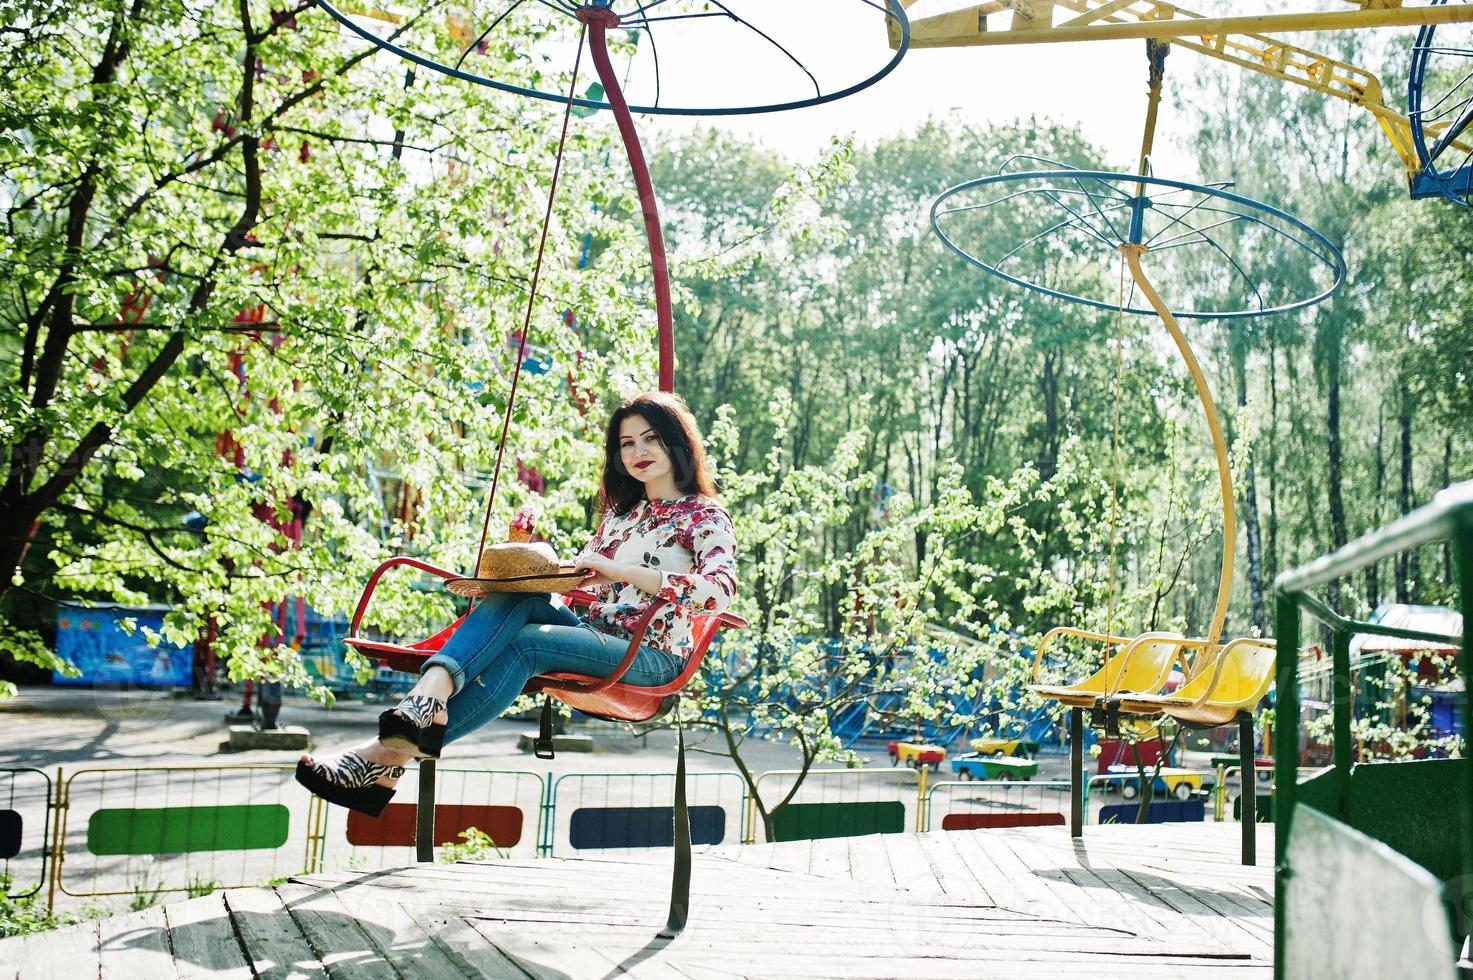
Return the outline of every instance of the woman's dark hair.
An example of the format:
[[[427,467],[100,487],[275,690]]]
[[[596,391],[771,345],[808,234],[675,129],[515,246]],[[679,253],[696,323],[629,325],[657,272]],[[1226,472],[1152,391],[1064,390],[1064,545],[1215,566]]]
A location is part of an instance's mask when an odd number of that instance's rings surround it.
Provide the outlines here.
[[[626,418],[637,415],[644,419],[659,437],[670,459],[676,486],[684,494],[696,493],[714,498],[717,491],[693,416],[683,400],[678,395],[656,391],[643,393],[625,400],[612,414],[607,426],[605,444],[605,463],[600,492],[600,511],[626,515],[645,495],[645,485],[624,468],[619,447],[621,425]]]

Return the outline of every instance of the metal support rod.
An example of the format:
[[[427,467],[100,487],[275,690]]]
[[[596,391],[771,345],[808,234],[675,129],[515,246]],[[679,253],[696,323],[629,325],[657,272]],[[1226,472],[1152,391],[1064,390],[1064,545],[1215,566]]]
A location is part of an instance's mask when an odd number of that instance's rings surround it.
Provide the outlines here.
[[[1172,336],[1194,382],[1211,436],[1216,457],[1222,503],[1223,521],[1223,543],[1221,568],[1215,609],[1205,638],[1211,643],[1217,643],[1222,631],[1230,598],[1234,565],[1236,524],[1235,501],[1226,442],[1208,383],[1193,352],[1176,320],[1145,275],[1140,260],[1146,249],[1142,244],[1126,243],[1119,247],[1125,256],[1133,278]]]
[[[928,816],[927,810],[928,798],[928,772],[930,771],[926,765],[920,765],[917,770],[918,781],[915,831],[918,833],[926,831]]]
[[[1299,753],[1299,702],[1297,684],[1298,650],[1300,637],[1301,617],[1295,594],[1281,588],[1276,593],[1275,629],[1277,637],[1275,697],[1273,730],[1275,734],[1274,798],[1275,848],[1274,916],[1274,980],[1284,980],[1283,953],[1285,949],[1286,894],[1288,881],[1292,873],[1287,857],[1293,810],[1297,788],[1297,761]]]
[[[682,932],[688,920],[690,905],[690,889],[692,862],[691,843],[686,784],[686,766],[683,728],[677,716],[676,724],[678,747],[673,813],[673,832],[674,860],[671,895],[666,927],[659,935],[663,938],[673,938]]]
[[[1149,161],[1153,150],[1153,144],[1164,78],[1165,60],[1170,51],[1169,42],[1149,38],[1147,42],[1148,78],[1148,106],[1137,173],[1143,176],[1148,174]],[[1143,187],[1137,193],[1144,194]]]
[[[619,25],[619,17],[611,10],[601,6],[584,5],[578,9],[578,18],[588,26],[590,52],[623,141],[633,174],[644,219],[651,260],[656,304],[659,354],[659,390],[669,392],[674,390],[674,353],[672,304],[663,234],[654,191],[648,168],[632,118],[607,50],[606,30]]]
[[[1197,38],[1229,34],[1351,30],[1473,21],[1473,3],[1455,3],[1433,7],[1426,6],[1215,17],[1181,17],[1133,22],[1090,23],[1083,26],[1036,26],[1025,29],[991,30],[985,23],[986,14],[1003,10],[1001,3],[988,3],[912,21],[910,44],[912,48],[1009,45],[1145,38]],[[899,44],[899,30],[893,23],[889,28],[892,49]]]
[[[55,895],[60,874],[65,847],[67,801],[64,796],[63,767],[58,767],[56,775],[55,800],[54,809],[48,816],[51,833],[52,851],[49,857],[50,869],[47,898],[47,913],[55,912]],[[48,793],[48,809],[53,805]]]
[[[432,759],[424,759],[419,762],[418,777],[418,795],[415,839],[417,863],[434,863],[434,839],[436,780],[436,761]]]
[[[1070,817],[1071,837],[1082,838],[1083,808],[1082,788],[1083,784],[1083,708],[1073,707],[1070,711],[1069,726],[1070,748],[1070,784],[1071,812]]]
[[[1246,710],[1239,713],[1240,797],[1241,840],[1241,863],[1245,866],[1256,866],[1257,781],[1255,753],[1255,732],[1252,711]]]

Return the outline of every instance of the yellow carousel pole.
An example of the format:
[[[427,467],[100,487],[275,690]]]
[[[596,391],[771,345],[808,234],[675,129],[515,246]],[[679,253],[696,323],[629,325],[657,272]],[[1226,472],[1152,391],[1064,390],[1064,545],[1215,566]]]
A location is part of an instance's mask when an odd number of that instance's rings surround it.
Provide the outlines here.
[[[1236,527],[1235,504],[1227,445],[1209,385],[1191,348],[1177,321],[1145,275],[1140,259],[1149,250],[1140,240],[1141,225],[1137,220],[1132,222],[1131,241],[1120,246],[1133,279],[1162,321],[1176,344],[1192,378],[1201,402],[1216,456],[1223,510],[1223,552],[1217,599],[1206,637],[1209,643],[1217,643],[1222,633],[1231,592],[1234,563]],[[1148,106],[1138,171],[1143,178],[1148,172],[1164,76],[1164,63],[1170,44],[1151,38],[1147,42],[1149,70]],[[1136,186],[1138,196],[1145,196],[1144,183]]]
[[[1191,347],[1176,320],[1147,278],[1139,260],[1148,250],[1144,244],[1126,243],[1120,246],[1135,282],[1165,325],[1176,345],[1191,375],[1203,408],[1215,451],[1222,499],[1223,523],[1223,552],[1219,586],[1215,610],[1205,638],[1214,644],[1219,640],[1225,620],[1231,591],[1235,549],[1235,502],[1227,446],[1210,388]]]

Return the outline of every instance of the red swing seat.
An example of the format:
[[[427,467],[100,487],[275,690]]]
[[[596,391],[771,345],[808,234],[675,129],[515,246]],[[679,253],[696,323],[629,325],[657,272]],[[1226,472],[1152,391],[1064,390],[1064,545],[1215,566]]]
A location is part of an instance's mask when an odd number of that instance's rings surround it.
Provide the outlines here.
[[[637,623],[623,659],[606,678],[560,672],[533,677],[524,688],[523,694],[544,693],[589,716],[617,721],[644,722],[655,720],[672,710],[679,694],[699,669],[705,654],[719,627],[739,629],[748,625],[743,618],[727,613],[692,615],[693,650],[679,676],[668,683],[651,688],[618,682],[634,661],[652,617],[667,600],[655,600]],[[395,670],[418,673],[425,661],[438,652],[464,621],[464,615],[431,637],[411,644],[400,644],[358,637],[360,624],[380,577],[391,568],[403,565],[446,579],[460,577],[455,573],[409,557],[395,557],[382,562],[371,576],[353,616],[345,644]],[[562,594],[570,605],[585,606],[593,601],[593,596],[580,590]]]

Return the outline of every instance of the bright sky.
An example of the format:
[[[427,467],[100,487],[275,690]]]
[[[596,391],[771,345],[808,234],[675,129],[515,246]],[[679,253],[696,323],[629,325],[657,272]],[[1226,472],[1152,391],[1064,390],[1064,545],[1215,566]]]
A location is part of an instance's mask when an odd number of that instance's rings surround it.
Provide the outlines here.
[[[835,135],[852,134],[864,142],[910,130],[929,116],[993,124],[1030,116],[1080,124],[1086,137],[1106,150],[1107,159],[1121,166],[1132,165],[1138,152],[1145,111],[1146,71],[1144,41],[1130,41],[949,49],[912,49],[894,72],[868,90],[827,105],[773,114],[697,119],[644,117],[639,124],[656,141],[659,133],[710,125],[744,134],[792,158],[809,159],[821,151]],[[785,0],[794,31],[821,36],[829,32],[834,50],[847,51],[862,72],[884,64],[890,55],[877,14],[834,20],[832,1]],[[1188,179],[1200,175],[1181,172],[1191,164],[1171,140],[1173,131],[1184,131],[1186,121],[1176,118],[1168,97],[1159,124],[1155,172]],[[1183,50],[1168,60],[1168,78],[1201,69],[1205,59]],[[717,70],[703,76],[713,87],[733,84],[730,72]],[[676,55],[662,51],[662,62],[677,70]],[[941,7],[955,10],[954,1]]]

